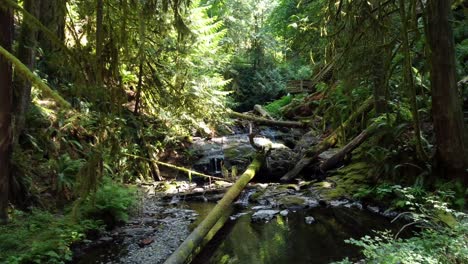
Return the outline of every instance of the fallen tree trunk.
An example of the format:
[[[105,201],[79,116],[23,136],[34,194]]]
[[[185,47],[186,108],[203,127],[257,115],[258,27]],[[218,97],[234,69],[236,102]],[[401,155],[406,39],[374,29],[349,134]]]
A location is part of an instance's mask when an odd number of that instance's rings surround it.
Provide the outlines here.
[[[223,222],[219,222],[221,217],[225,216],[225,212],[229,210],[230,205],[237,197],[260,168],[263,162],[263,155],[257,155],[257,156],[237,181],[227,192],[224,196],[210,212],[208,215],[197,227],[168,259],[163,264],[181,264],[186,263],[189,258],[192,257],[196,249],[201,246],[204,240],[208,236],[214,236],[212,230],[217,231],[214,227],[220,225],[219,223],[225,224]],[[226,217],[224,221],[226,221]]]
[[[258,105],[254,105],[254,111],[255,111],[259,114],[264,118],[271,120],[275,120],[274,119],[266,110],[261,107],[263,106],[261,106],[257,104]]]
[[[149,162],[153,162],[160,165],[174,169],[185,172],[187,173],[189,178],[191,179],[192,174],[193,175],[206,178],[230,182],[230,180],[228,179],[212,176],[208,175],[195,171],[182,167],[177,166],[167,163],[156,160],[150,159],[135,155],[131,154],[124,154],[124,155],[133,157],[145,160]]]
[[[352,140],[337,153],[330,158],[323,162],[319,167],[321,172],[326,172],[326,171],[334,168],[344,160],[345,156],[352,152],[352,151],[358,147],[366,140],[376,132],[377,125],[373,124],[372,124]]]
[[[338,140],[338,136],[356,120],[363,114],[371,110],[373,106],[373,98],[369,97],[344,123],[318,144],[314,146],[307,150],[305,154],[292,170],[285,174],[281,179],[281,181],[286,182],[291,180],[295,178],[304,168],[317,159],[320,154],[325,151],[332,147],[336,144]]]
[[[296,128],[303,128],[307,126],[307,123],[303,122],[291,121],[279,121],[266,119],[253,116],[236,112],[232,111],[229,112],[229,113],[231,117],[238,118],[251,121],[255,123],[260,125],[273,126],[287,127]]]

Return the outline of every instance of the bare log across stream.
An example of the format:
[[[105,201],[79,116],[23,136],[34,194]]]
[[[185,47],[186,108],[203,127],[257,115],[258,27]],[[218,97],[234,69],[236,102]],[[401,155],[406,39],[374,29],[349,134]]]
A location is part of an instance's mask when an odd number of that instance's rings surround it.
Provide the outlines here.
[[[207,216],[177,249],[163,264],[181,264],[186,263],[189,258],[193,256],[194,252],[201,246],[208,234],[212,236],[214,231],[216,231],[215,225],[218,226],[224,224],[228,217],[223,217],[231,204],[255,175],[262,165],[264,159],[263,155],[257,155],[257,156],[248,167],[246,170],[218,203],[210,212]]]
[[[262,118],[257,117],[232,111],[229,112],[229,113],[231,117],[238,118],[251,121],[255,123],[260,125],[273,126],[287,127],[296,128],[303,128],[307,127],[307,123],[305,122],[289,121],[279,121]]]
[[[255,111],[259,114],[264,118],[271,120],[275,120],[274,119],[265,109],[263,109],[261,105],[256,104],[255,106],[254,104],[254,111]]]
[[[338,136],[356,120],[363,114],[371,110],[373,106],[373,98],[369,97],[344,123],[330,134],[329,136],[324,139],[318,144],[308,149],[306,153],[295,166],[292,170],[285,174],[280,180],[286,182],[293,179],[307,166],[317,159],[320,154],[325,151],[332,147],[336,144],[338,140]]]

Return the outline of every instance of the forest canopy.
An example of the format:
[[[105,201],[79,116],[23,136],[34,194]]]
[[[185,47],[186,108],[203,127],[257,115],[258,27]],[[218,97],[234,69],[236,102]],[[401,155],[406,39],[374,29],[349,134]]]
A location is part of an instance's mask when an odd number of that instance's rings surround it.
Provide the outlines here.
[[[430,193],[447,187],[452,195],[447,200],[448,207],[461,211],[466,210],[468,174],[468,2],[460,0],[87,0],[0,0],[0,223],[0,232],[10,224],[22,226],[0,249],[0,262],[25,263],[36,258],[45,263],[55,257],[58,263],[72,257],[70,245],[84,239],[86,231],[99,228],[103,221],[117,222],[129,219],[128,209],[135,206],[135,185],[175,181],[178,174],[161,170],[159,166],[185,167],[190,183],[194,174],[212,181],[212,177],[237,178],[237,167],[224,163],[215,176],[196,171],[197,154],[191,147],[196,137],[209,141],[217,137],[244,134],[256,151],[268,158],[274,156],[270,148],[255,146],[254,139],[267,125],[287,135],[281,138],[294,155],[284,158],[286,165],[261,171],[255,158],[255,170],[268,175],[268,182],[294,182],[298,178],[316,183],[343,174],[364,177],[364,187],[342,176],[345,187],[337,186],[336,190],[369,197],[382,185],[415,186]],[[55,221],[61,229],[82,234],[66,235],[58,240],[64,246],[51,254],[24,248],[16,242],[15,235],[30,239],[25,214],[31,214],[31,221]],[[339,151],[324,161],[322,154],[330,149]],[[300,148],[294,148],[310,136],[315,138]],[[60,232],[56,230],[45,235],[56,238]],[[398,196],[401,188],[388,188]]]

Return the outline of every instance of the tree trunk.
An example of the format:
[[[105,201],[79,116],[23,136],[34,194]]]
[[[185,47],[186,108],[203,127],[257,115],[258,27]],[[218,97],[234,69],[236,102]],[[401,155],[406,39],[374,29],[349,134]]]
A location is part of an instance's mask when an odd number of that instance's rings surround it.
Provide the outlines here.
[[[371,125],[352,140],[337,153],[327,160],[323,162],[320,166],[320,168],[321,172],[325,172],[336,167],[338,165],[343,161],[345,157],[358,147],[366,140],[376,131],[376,127],[375,125]]]
[[[263,118],[260,118],[253,116],[232,111],[229,112],[229,113],[231,117],[236,118],[243,119],[251,121],[260,125],[272,126],[289,127],[303,128],[307,126],[307,124],[302,122],[290,121],[279,121],[271,120]]]
[[[9,186],[11,171],[10,172],[11,160],[11,143],[12,139],[11,135],[12,129],[12,117],[13,109],[12,98],[13,94],[12,71],[11,63],[4,57],[0,57],[0,224],[6,223],[8,220]],[[0,24],[2,25],[0,29],[0,45],[5,49],[11,50],[13,31],[13,16],[10,8],[0,8]]]
[[[194,253],[203,242],[205,238],[210,232],[229,208],[231,204],[255,175],[260,168],[263,162],[263,158],[259,154],[252,162],[244,173],[240,177],[236,183],[230,188],[224,196],[210,212],[208,215],[197,227],[168,259],[163,264],[181,264],[186,263],[189,258],[193,256]]]
[[[15,118],[14,133],[14,144],[18,142],[19,137],[25,125],[25,116],[31,101],[31,85],[30,81],[16,77],[15,78],[14,107]],[[21,62],[27,66],[30,70],[34,70],[35,64],[37,37],[38,35],[36,30],[29,24],[25,21],[23,21],[21,27],[21,31],[19,36],[17,56]],[[28,12],[35,17],[39,17],[40,0],[24,0],[24,10]]]
[[[457,175],[449,172],[463,172],[468,165],[467,156],[467,147],[464,141],[464,127],[460,96],[457,90],[455,54],[453,35],[449,19],[452,1],[448,0],[428,0],[428,41],[430,49],[431,69],[432,105],[432,112],[437,148],[436,157],[441,168],[447,169],[450,175]]]
[[[138,83],[136,89],[135,103],[134,110],[134,114],[137,115],[138,115],[141,98],[142,82],[143,74],[143,61],[144,60],[140,61],[139,68]]]
[[[419,159],[423,160],[427,160],[427,156],[424,149],[422,145],[419,113],[419,109],[417,103],[416,93],[416,89],[414,84],[414,80],[412,68],[412,63],[410,46],[408,33],[409,27],[409,16],[406,11],[405,2],[406,0],[399,0],[399,4],[400,16],[402,20],[402,27],[401,31],[402,39],[402,45],[404,58],[403,67],[404,76],[403,81],[403,85],[406,89],[410,100],[410,105],[413,118],[413,126],[415,134],[416,148],[416,152]]]
[[[61,43],[63,43],[65,39],[65,26],[66,8],[66,4],[67,0],[41,0],[40,5],[39,17],[39,21],[54,34]],[[40,46],[44,53],[44,57],[42,60],[46,67],[42,70],[50,76],[57,76],[57,71],[56,67],[53,62],[58,60],[52,58],[57,57],[60,51],[61,47],[56,44],[54,40],[51,40],[49,36],[44,32],[39,32],[38,37],[39,46]]]
[[[326,138],[316,145],[307,150],[307,152],[295,166],[292,170],[285,174],[281,179],[284,183],[293,179],[306,167],[311,163],[316,160],[321,153],[332,147],[336,144],[338,140],[338,136],[343,133],[345,129],[352,125],[359,117],[372,109],[374,101],[372,96],[370,97],[338,128]]]
[[[103,0],[97,0],[96,13],[96,66],[95,64],[96,72],[96,83],[99,88],[102,84],[103,70],[102,54],[104,37],[103,26]]]

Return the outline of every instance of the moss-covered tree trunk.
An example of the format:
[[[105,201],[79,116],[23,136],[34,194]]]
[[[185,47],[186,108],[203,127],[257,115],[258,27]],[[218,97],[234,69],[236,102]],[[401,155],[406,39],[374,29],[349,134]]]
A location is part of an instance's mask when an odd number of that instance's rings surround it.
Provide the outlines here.
[[[28,80],[15,76],[14,84],[15,82],[14,99],[14,110],[15,118],[14,141],[17,142],[25,124],[25,116],[31,101],[31,84]],[[21,27],[18,44],[17,56],[22,63],[27,66],[30,70],[34,70],[35,63],[37,39],[38,33],[29,23],[23,21]],[[41,0],[24,0],[24,10],[37,18],[39,14]]]
[[[429,0],[427,9],[428,19],[428,43],[430,47],[432,100],[432,114],[437,146],[437,151],[436,156],[441,168],[448,172],[449,176],[460,175],[467,175],[463,172],[467,167],[467,147],[464,138],[464,128],[461,98],[457,90],[456,71],[454,42],[452,30],[449,20],[449,16],[451,11],[451,0]]]
[[[227,192],[224,196],[210,212],[208,215],[187,238],[179,247],[163,264],[182,264],[187,262],[187,261],[193,254],[196,249],[201,246],[205,238],[226,212],[231,204],[237,197],[260,168],[263,162],[263,155],[258,155],[236,182]]]
[[[104,5],[103,0],[97,0],[96,5],[96,57],[95,61],[96,77],[96,83],[98,87],[102,87],[103,69],[103,59],[102,54],[104,41],[103,20],[103,11]]]
[[[11,155],[12,125],[12,115],[13,111],[12,96],[13,96],[12,69],[11,63],[5,57],[0,57],[0,224],[8,222],[8,198],[9,191]],[[7,8],[0,7],[0,45],[6,49],[11,50],[13,33],[13,18],[11,10]]]

